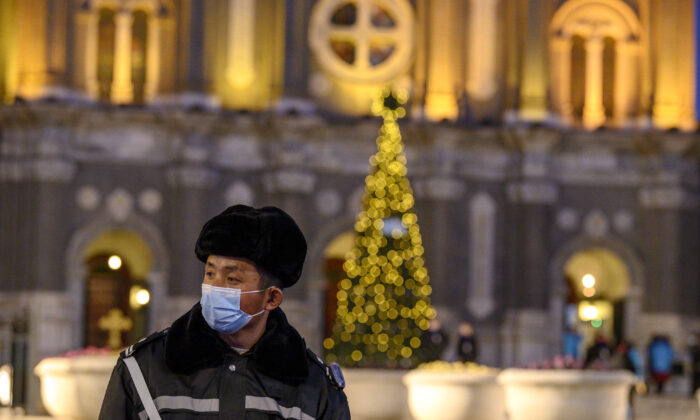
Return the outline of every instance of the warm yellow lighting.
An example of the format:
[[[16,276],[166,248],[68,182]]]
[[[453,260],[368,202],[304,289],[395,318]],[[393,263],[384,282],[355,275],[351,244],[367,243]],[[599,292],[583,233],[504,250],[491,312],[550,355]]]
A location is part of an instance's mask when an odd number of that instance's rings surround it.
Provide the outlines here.
[[[593,287],[585,287],[582,291],[583,296],[589,298],[594,296],[596,292],[596,289]]]
[[[405,102],[407,94],[386,89],[374,104],[373,111],[384,119],[377,141],[377,153],[369,160],[373,170],[366,178],[366,190],[361,211],[355,224],[357,235],[354,249],[346,253],[346,259],[343,268],[347,277],[339,282],[337,315],[332,338],[324,340],[324,347],[329,350],[328,360],[337,360],[346,365],[387,365],[393,367],[411,367],[418,363],[419,355],[412,349],[419,349],[421,342],[419,336],[428,326],[428,319],[434,317],[434,310],[430,306],[429,296],[432,291],[424,265],[422,241],[416,215],[411,211],[414,204],[413,193],[406,175],[406,160],[397,119],[402,117],[405,112],[401,105]]]
[[[590,274],[585,274],[582,278],[582,285],[586,288],[592,288],[596,285],[596,280],[594,276]]]
[[[9,365],[4,365],[0,367],[0,406],[10,406],[12,402],[12,367]]]
[[[592,320],[597,318],[599,314],[599,309],[595,306],[591,305],[589,306],[585,306],[581,308],[581,314],[585,320]]]
[[[113,255],[109,257],[108,262],[108,266],[113,270],[118,270],[122,265],[122,261],[120,257],[116,255]]]
[[[150,302],[150,292],[146,289],[139,286],[131,286],[130,293],[129,302],[132,309],[136,310],[146,305]]]
[[[136,301],[141,305],[145,305],[149,303],[150,299],[150,294],[147,290],[143,289],[139,291],[138,291],[136,295]]]

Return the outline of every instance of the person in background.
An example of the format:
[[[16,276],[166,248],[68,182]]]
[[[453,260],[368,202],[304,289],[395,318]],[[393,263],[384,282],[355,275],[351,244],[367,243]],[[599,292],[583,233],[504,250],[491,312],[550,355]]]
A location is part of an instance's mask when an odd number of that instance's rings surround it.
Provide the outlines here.
[[[690,396],[693,397],[700,386],[700,344],[698,341],[698,333],[696,332],[691,334],[688,340],[688,353],[691,369],[691,381]]]
[[[434,319],[430,320],[428,329],[421,334],[421,346],[420,350],[422,361],[426,363],[442,359],[442,355],[448,344],[448,337],[442,328],[440,320],[436,317]]]
[[[575,360],[579,357],[578,351],[580,343],[582,339],[581,335],[573,328],[570,327],[565,330],[563,334],[562,343],[562,353],[564,357],[569,357]]]
[[[478,355],[478,349],[475,334],[472,325],[468,322],[464,321],[459,324],[459,336],[457,356],[458,361],[463,362],[476,362]]]
[[[610,362],[611,356],[611,351],[607,339],[603,333],[597,333],[594,342],[587,350],[586,358],[583,366],[588,369],[603,369],[607,367]]]
[[[651,380],[656,384],[656,390],[658,394],[662,394],[665,383],[669,380],[671,375],[674,356],[673,349],[667,336],[659,334],[654,334],[647,348],[648,354],[649,368],[651,376]]]
[[[637,380],[635,385],[630,388],[628,395],[628,414],[627,418],[635,419],[634,406],[635,396],[638,392],[640,386],[639,393],[643,393],[644,389],[644,371],[642,358],[640,352],[628,341],[621,339],[615,349],[610,361],[610,368],[627,370],[634,374]]]

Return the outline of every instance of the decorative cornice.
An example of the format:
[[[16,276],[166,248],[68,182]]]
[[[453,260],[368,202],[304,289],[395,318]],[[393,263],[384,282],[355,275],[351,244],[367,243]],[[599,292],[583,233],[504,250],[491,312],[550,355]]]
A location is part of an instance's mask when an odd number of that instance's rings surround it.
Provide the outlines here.
[[[443,201],[455,201],[460,199],[463,195],[466,189],[466,188],[463,182],[457,179],[444,177],[433,177],[425,179],[421,179],[414,182],[414,190],[417,197]]]
[[[558,189],[556,185],[546,181],[543,180],[539,181],[533,181],[513,182],[508,184],[507,189],[508,199],[513,202],[517,202],[527,204],[550,204],[555,202],[558,198]]]
[[[698,197],[678,186],[668,185],[670,186],[641,187],[638,192],[638,201],[643,207],[653,209],[679,209],[689,207],[697,207],[698,203]]]
[[[282,169],[266,174],[265,179],[265,185],[268,191],[272,192],[310,194],[314,189],[316,182],[316,175],[299,169]]]
[[[40,158],[35,160],[13,161],[0,161],[0,182],[18,182],[28,180],[35,180],[45,182],[67,183],[73,180],[77,170],[75,162],[59,158]]]
[[[167,171],[166,178],[170,186],[178,186],[196,189],[204,189],[212,187],[215,183],[218,177],[218,173],[205,167],[197,165],[185,165],[172,168]]]

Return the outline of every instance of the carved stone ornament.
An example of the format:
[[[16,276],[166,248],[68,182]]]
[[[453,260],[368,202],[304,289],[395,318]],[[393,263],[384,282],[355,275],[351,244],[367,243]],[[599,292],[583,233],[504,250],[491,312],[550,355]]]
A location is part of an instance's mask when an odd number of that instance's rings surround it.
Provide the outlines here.
[[[163,200],[162,195],[158,190],[152,189],[146,189],[140,193],[138,203],[139,201],[139,206],[144,213],[152,214],[157,212],[161,209]]]
[[[609,231],[609,221],[607,216],[600,210],[592,210],[586,217],[583,224],[585,232],[590,236],[595,237],[601,237],[606,235]]]
[[[98,190],[95,186],[90,185],[86,185],[78,189],[76,193],[76,202],[81,209],[87,211],[91,211],[96,209],[99,205],[101,198],[100,194]]]
[[[340,195],[337,191],[330,189],[325,189],[317,194],[315,203],[317,209],[322,215],[327,216],[331,216],[335,215],[339,212],[342,207],[342,199]]]
[[[124,222],[131,214],[133,210],[134,200],[132,196],[125,189],[120,188],[110,193],[106,200],[107,208],[114,219],[120,222]]]
[[[613,219],[613,225],[616,231],[623,233],[629,232],[633,229],[634,225],[634,217],[630,211],[626,210],[620,210],[614,214]]]
[[[576,229],[578,225],[579,221],[579,216],[575,209],[569,208],[563,208],[558,211],[556,218],[557,225],[563,230],[567,231],[571,231]]]

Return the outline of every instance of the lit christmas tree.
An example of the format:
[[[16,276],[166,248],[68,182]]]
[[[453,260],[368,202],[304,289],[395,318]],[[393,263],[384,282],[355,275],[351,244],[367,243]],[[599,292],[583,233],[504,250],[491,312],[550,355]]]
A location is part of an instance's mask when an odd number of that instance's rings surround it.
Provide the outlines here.
[[[378,152],[369,159],[373,169],[366,179],[366,187],[363,199],[363,210],[359,213],[355,226],[357,234],[353,250],[348,253],[343,268],[347,277],[340,281],[337,295],[338,305],[332,336],[323,340],[328,360],[345,366],[368,367],[411,368],[420,363],[421,332],[428,328],[429,320],[436,315],[429,298],[431,291],[428,274],[424,265],[422,240],[413,207],[414,203],[413,193],[406,175],[406,160],[397,119],[406,115],[403,107],[406,97],[386,89],[379,100],[373,106],[373,112],[384,117],[377,141]]]

